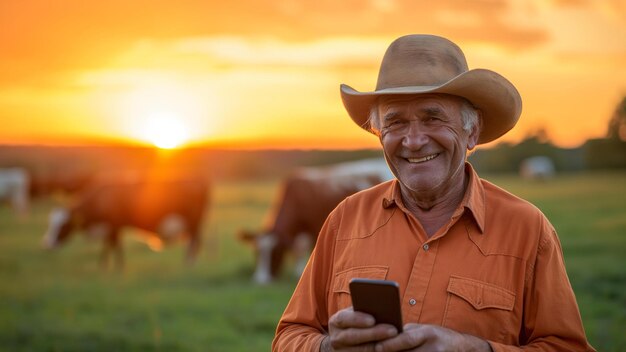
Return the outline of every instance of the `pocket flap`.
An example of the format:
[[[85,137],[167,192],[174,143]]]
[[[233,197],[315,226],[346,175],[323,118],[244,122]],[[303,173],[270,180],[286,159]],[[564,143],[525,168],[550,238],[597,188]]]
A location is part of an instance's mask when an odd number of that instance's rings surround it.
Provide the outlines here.
[[[515,299],[515,293],[501,287],[488,283],[472,279],[452,276],[449,281],[447,292],[455,295],[463,299],[472,305],[475,309],[479,310],[489,308],[496,308],[510,311],[513,310]]]
[[[384,280],[387,276],[388,268],[387,266],[365,266],[361,267],[357,267],[344,270],[335,274],[335,280],[333,288],[333,292],[340,292],[349,293],[349,283],[352,278],[363,278]]]

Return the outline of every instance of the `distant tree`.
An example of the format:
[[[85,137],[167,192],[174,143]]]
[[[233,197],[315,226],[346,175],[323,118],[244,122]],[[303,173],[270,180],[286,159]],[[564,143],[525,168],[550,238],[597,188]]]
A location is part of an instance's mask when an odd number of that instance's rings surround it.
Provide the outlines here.
[[[626,141],[626,97],[624,97],[621,102],[616,108],[609,122],[608,126],[607,137],[610,139]]]
[[[547,144],[551,142],[551,139],[548,131],[546,127],[544,126],[540,126],[536,128],[531,130],[526,134],[525,141],[532,141],[541,144]]]

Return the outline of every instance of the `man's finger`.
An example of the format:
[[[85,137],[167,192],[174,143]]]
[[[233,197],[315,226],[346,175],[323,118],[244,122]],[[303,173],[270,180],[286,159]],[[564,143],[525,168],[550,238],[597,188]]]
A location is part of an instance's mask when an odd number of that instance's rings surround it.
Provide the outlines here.
[[[376,352],[407,350],[413,348],[418,347],[425,343],[427,339],[427,336],[422,329],[420,324],[406,324],[404,327],[404,332],[394,337],[387,339],[376,344],[375,349]]]
[[[375,319],[371,315],[361,312],[355,312],[352,308],[348,308],[338,312],[334,315],[333,315],[329,321],[329,325],[335,326],[340,329],[355,328],[366,328],[371,327],[375,325]]]
[[[371,350],[374,351],[374,343],[378,341],[384,340],[397,335],[397,329],[391,325],[385,324],[379,324],[369,328],[351,328],[339,331],[333,336],[331,336],[331,345],[335,348],[346,346],[364,345],[362,344],[372,343]]]

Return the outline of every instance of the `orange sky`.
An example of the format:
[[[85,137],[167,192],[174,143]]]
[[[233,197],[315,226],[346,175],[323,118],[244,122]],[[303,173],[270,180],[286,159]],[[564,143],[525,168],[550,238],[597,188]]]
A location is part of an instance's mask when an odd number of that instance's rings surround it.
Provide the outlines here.
[[[339,83],[346,83],[361,91],[373,90],[379,64],[386,47],[396,37],[410,33],[430,33],[445,36],[458,43],[465,52],[470,68],[487,68],[503,74],[519,88],[524,104],[521,121],[503,140],[516,141],[537,128],[546,128],[552,140],[562,146],[576,146],[588,138],[602,137],[614,108],[626,93],[626,0],[436,0],[315,0],[169,1],[149,0],[125,1],[42,0],[0,1],[0,143],[73,143],[94,140],[121,140],[204,143],[244,147],[360,148],[378,146],[377,139],[356,127],[344,111],[339,95]]]

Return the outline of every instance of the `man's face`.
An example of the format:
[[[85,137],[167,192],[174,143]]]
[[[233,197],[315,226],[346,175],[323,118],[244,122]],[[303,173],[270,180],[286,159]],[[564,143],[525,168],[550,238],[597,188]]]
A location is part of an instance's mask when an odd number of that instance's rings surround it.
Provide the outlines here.
[[[380,139],[388,162],[392,171],[400,181],[406,191],[414,193],[439,194],[448,190],[463,181],[464,164],[467,150],[471,150],[476,145],[478,137],[477,127],[470,132],[464,131],[461,115],[463,100],[455,96],[439,94],[426,95],[382,96],[379,100],[378,110],[381,129]]]

